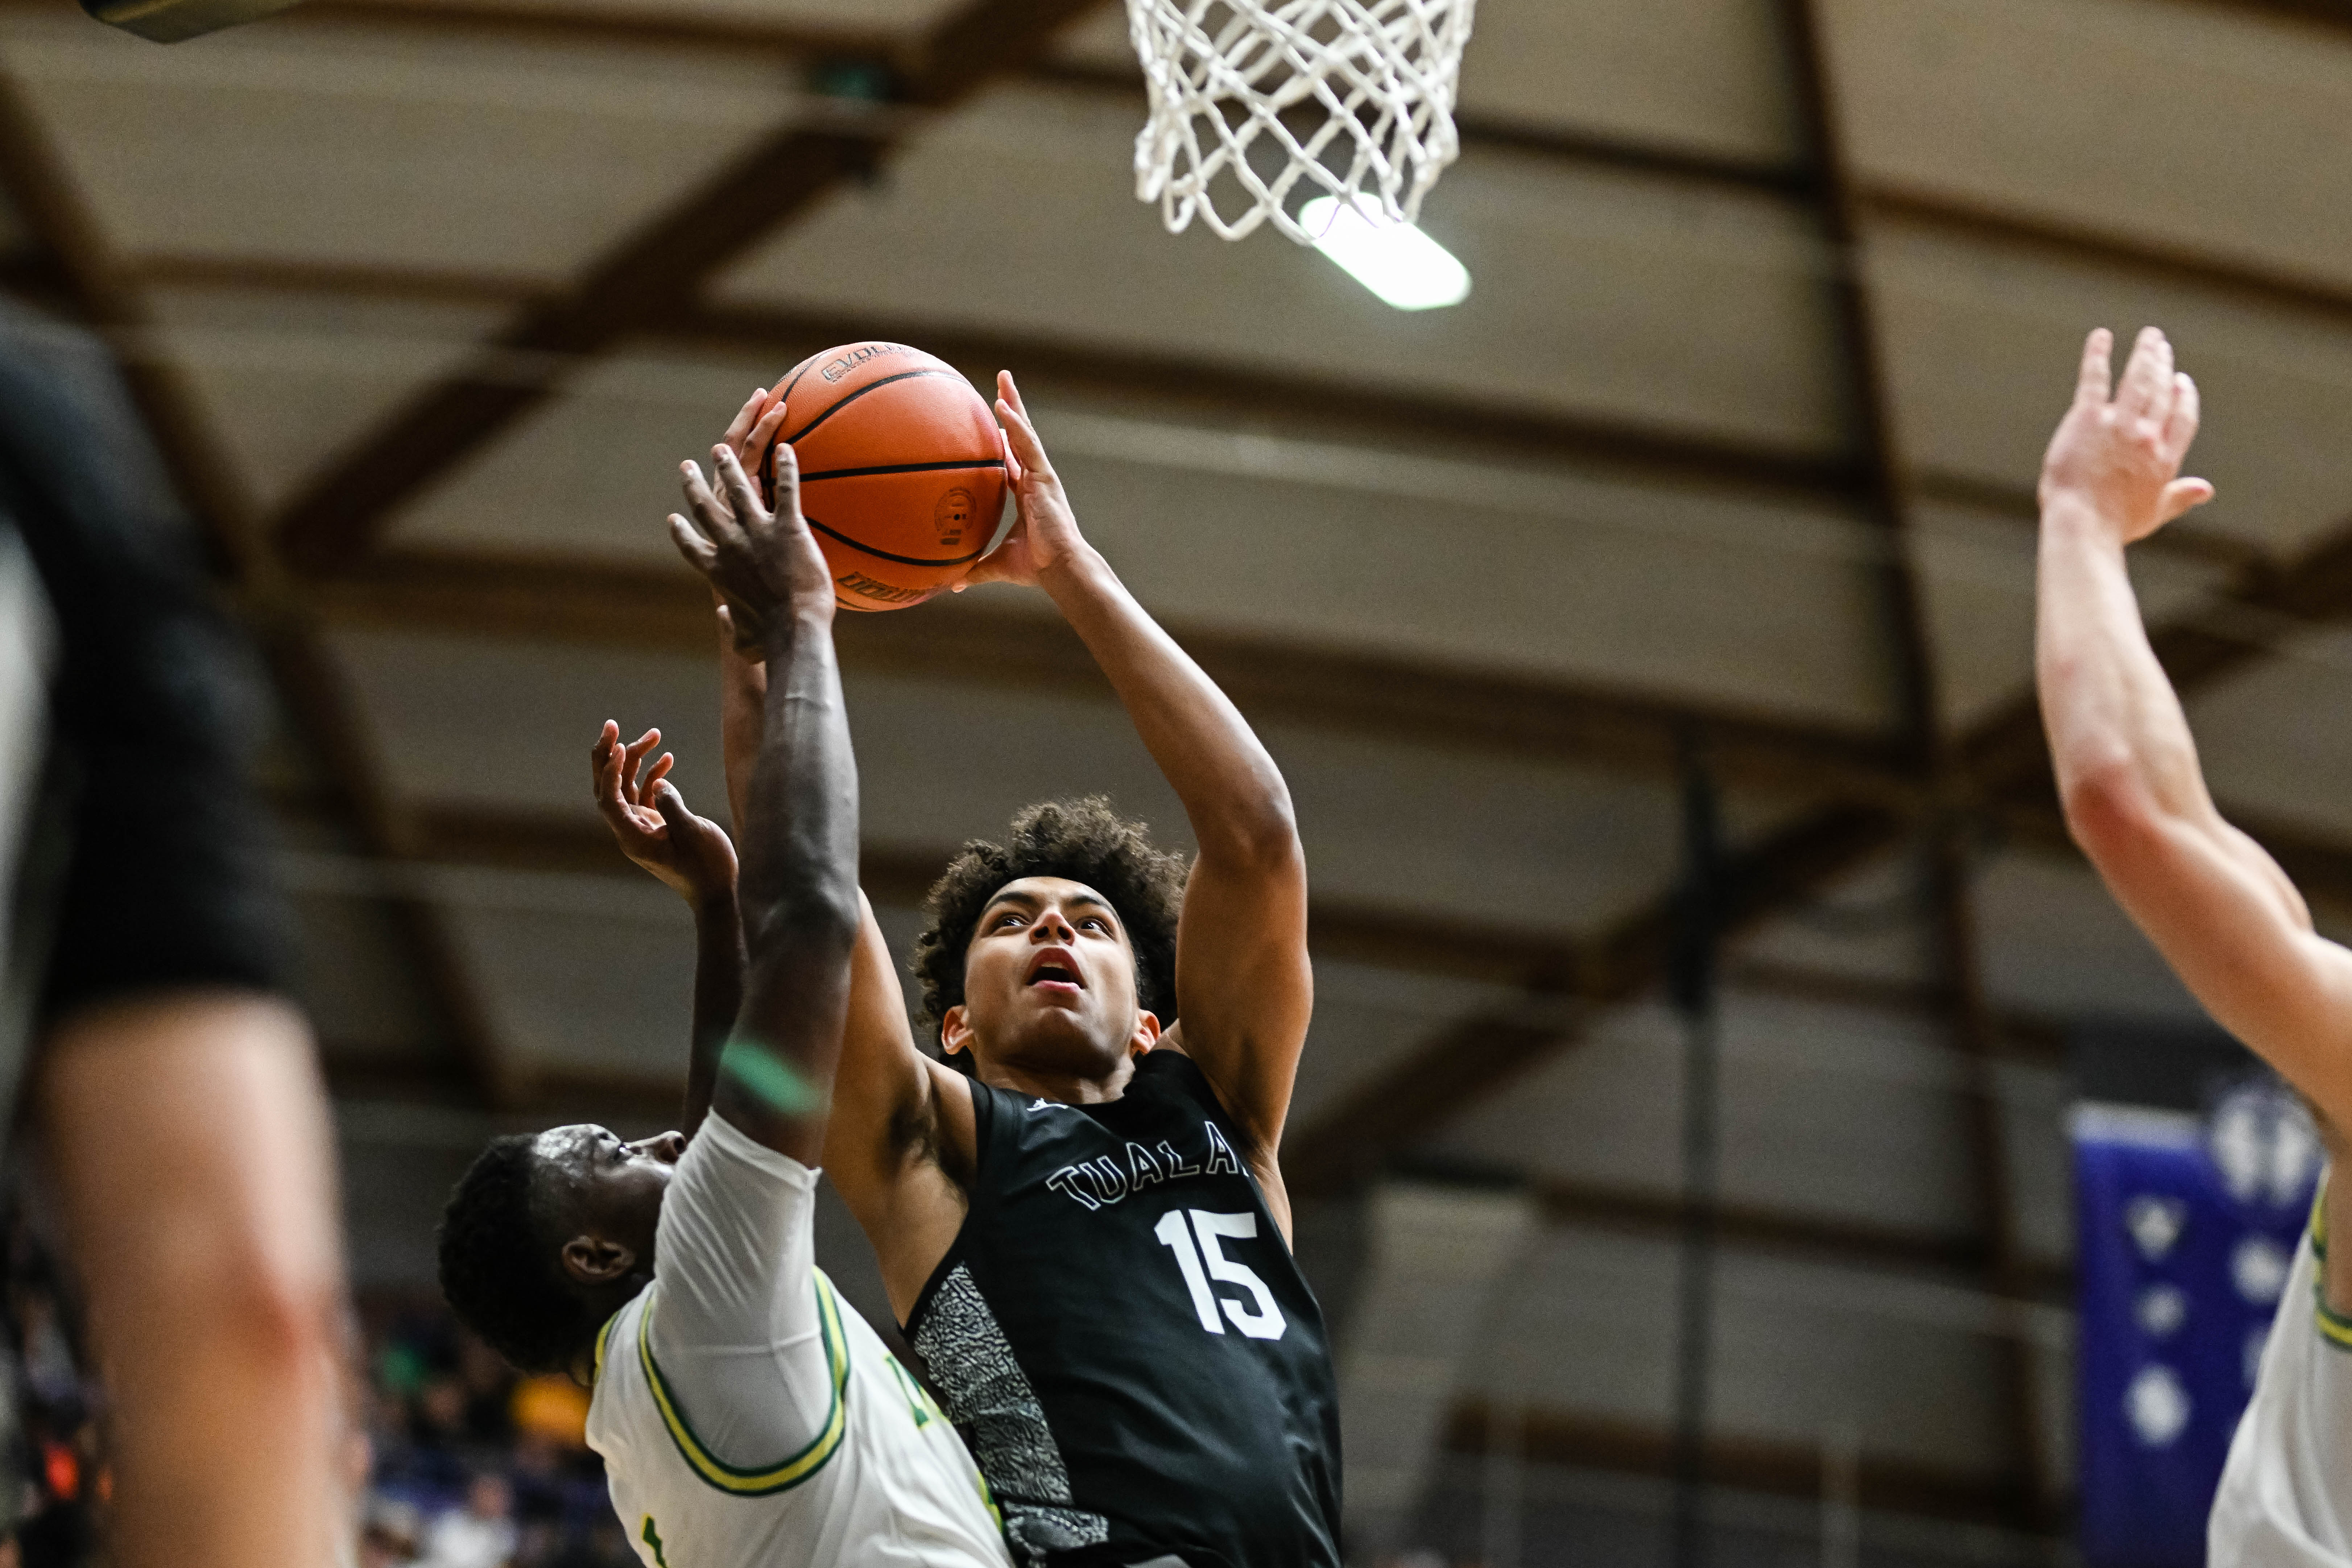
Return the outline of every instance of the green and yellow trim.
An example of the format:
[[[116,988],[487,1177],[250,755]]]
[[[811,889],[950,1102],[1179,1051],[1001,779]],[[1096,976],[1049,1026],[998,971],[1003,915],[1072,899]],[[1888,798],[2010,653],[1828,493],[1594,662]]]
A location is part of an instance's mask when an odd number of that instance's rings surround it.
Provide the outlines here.
[[[2335,1348],[2352,1352],[2352,1320],[2337,1314],[2328,1305],[2325,1297],[2323,1281],[2315,1288],[2315,1323],[2322,1338]]]
[[[606,1320],[600,1329],[595,1341],[592,1375],[592,1387],[602,1380],[606,1356],[607,1344],[620,1315],[616,1312]]]
[[[2326,1201],[2328,1179],[2324,1173],[2315,1194],[2307,1230],[2315,1265],[2313,1283],[2315,1324],[2323,1340],[2336,1349],[2352,1352],[2352,1318],[2337,1313],[2329,1305],[2326,1295]]]
[[[715,1489],[737,1497],[768,1495],[795,1487],[823,1468],[840,1448],[845,1433],[848,1357],[835,1296],[821,1271],[814,1279],[832,1390],[829,1415],[816,1436],[801,1451],[772,1466],[750,1470],[730,1466],[715,1457],[691,1429],[655,1361],[647,1328],[655,1303],[649,1302],[640,1317],[637,1348],[649,1387],[678,1453],[701,1479]]]

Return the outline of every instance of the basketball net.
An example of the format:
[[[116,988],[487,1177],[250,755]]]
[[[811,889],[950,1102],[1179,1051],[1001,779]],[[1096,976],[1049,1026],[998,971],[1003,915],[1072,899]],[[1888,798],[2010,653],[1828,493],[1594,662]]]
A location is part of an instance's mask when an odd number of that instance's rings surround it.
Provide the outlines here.
[[[1290,195],[1302,180],[1371,216],[1412,223],[1423,197],[1460,152],[1453,114],[1462,54],[1470,34],[1475,0],[1128,0],[1131,37],[1147,78],[1151,113],[1135,148],[1139,200],[1159,203],[1168,230],[1181,233],[1197,216],[1222,237],[1238,240],[1267,220],[1301,245],[1319,238],[1297,221]]]

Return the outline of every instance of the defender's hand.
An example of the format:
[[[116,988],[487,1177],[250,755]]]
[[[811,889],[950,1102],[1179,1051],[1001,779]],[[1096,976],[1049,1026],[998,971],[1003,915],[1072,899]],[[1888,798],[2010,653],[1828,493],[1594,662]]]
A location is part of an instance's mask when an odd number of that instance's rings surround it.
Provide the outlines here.
[[[1063,488],[1038,437],[1010,372],[1001,372],[995,410],[1005,433],[1008,478],[1013,485],[1018,520],[1003,542],[954,587],[957,592],[972,584],[1006,582],[1036,586],[1041,574],[1049,573],[1087,550]]]
[[[2213,496],[2215,489],[2204,479],[2178,478],[2179,467],[2199,427],[2200,400],[2193,380],[2175,370],[2172,347],[2158,328],[2142,330],[2123,375],[2110,395],[2112,335],[2104,328],[2093,331],[2085,343],[2074,403],[2057,428],[2045,455],[2039,492],[2044,512],[2068,502],[2077,504],[2114,530],[2120,543],[2136,542]]]
[[[762,494],[772,509],[772,475],[769,468],[770,447],[775,443],[786,414],[782,398],[763,415],[760,409],[769,395],[769,388],[758,387],[734,418],[722,437],[722,444],[735,453],[738,462],[761,486]],[[719,498],[723,504],[726,499],[722,493]]]
[[[625,855],[695,906],[734,896],[738,862],[730,838],[719,826],[688,811],[678,790],[667,779],[675,759],[666,752],[639,775],[644,757],[660,742],[660,731],[653,730],[624,748],[616,723],[607,721],[592,748],[591,761],[597,806]]]
[[[829,624],[835,605],[830,570],[799,510],[797,462],[789,445],[775,447],[775,509],[770,511],[732,450],[722,445],[712,449],[714,468],[727,500],[722,503],[693,463],[682,464],[685,494],[696,521],[674,513],[668,521],[673,540],[690,563],[704,574],[725,600],[739,647],[765,648],[766,639],[793,616],[814,616]]]

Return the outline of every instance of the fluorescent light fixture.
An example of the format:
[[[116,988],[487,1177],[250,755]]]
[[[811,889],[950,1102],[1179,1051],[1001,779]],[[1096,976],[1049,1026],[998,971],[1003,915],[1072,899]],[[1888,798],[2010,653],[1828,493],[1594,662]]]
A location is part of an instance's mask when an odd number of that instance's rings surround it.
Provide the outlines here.
[[[1384,302],[1399,310],[1420,310],[1457,305],[1469,295],[1472,281],[1466,269],[1457,258],[1416,226],[1392,221],[1374,200],[1360,195],[1345,205],[1336,196],[1325,195],[1309,200],[1300,210],[1299,222],[1316,238],[1317,248]]]

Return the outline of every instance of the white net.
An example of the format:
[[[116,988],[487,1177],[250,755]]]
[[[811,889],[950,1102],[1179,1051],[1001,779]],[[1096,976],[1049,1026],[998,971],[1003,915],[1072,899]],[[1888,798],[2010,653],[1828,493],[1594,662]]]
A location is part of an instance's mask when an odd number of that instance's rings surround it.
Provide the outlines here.
[[[1424,195],[1460,151],[1453,114],[1461,60],[1476,0],[1128,0],[1131,37],[1147,76],[1151,114],[1135,149],[1139,199],[1159,203],[1168,229],[1181,232],[1196,216],[1225,239],[1240,239],[1268,220],[1302,245],[1318,238],[1298,222],[1292,193],[1301,181],[1349,205],[1412,223]]]

